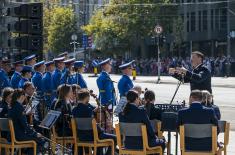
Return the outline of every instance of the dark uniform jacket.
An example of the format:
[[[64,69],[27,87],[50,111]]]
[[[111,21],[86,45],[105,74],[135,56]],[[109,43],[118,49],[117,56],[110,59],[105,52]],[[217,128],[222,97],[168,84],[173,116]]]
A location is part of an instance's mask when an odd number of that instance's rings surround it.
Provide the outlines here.
[[[147,103],[145,106],[146,113],[148,116],[150,120],[156,120],[154,119],[158,120],[161,120],[161,116],[162,112],[159,108],[155,107],[154,104],[150,103]]]
[[[90,118],[94,116],[93,109],[94,111],[93,107],[88,104],[89,105],[86,105],[82,103],[78,103],[78,105],[72,110],[72,114],[74,118]],[[94,137],[93,139],[93,131],[91,130],[85,130],[87,131],[81,130],[76,131],[78,132],[78,136],[79,140],[84,141],[93,141]],[[99,132],[101,131],[100,127],[99,129],[98,127]]]
[[[184,82],[187,83],[189,82],[190,84],[191,90],[197,90],[195,89],[202,90],[207,90],[211,93],[212,93],[211,82],[211,73],[209,69],[205,66],[202,64],[200,65],[191,71],[187,71],[186,74],[183,79]],[[176,74],[172,76],[176,78],[182,81],[182,76]]]
[[[16,140],[22,141],[23,140],[27,140],[31,138],[29,137],[36,137],[37,133],[32,129],[30,127],[27,122],[27,121],[26,117],[24,113],[24,109],[21,103],[16,102],[10,109],[9,107],[8,116],[11,120],[12,119],[14,127],[15,134]]]
[[[71,136],[72,134],[71,125],[70,127],[71,118],[70,120],[71,116],[71,106],[63,100],[60,100],[56,102],[54,107],[53,110],[60,111],[61,113],[61,114],[58,119],[55,125],[56,133],[57,131],[58,136]]]
[[[7,118],[8,110],[8,104],[6,102],[2,101],[1,103],[0,101],[0,118]]]
[[[151,147],[164,144],[165,143],[156,137],[150,121],[144,109],[141,109],[136,106],[137,105],[132,104],[128,104],[125,106],[129,106],[124,110],[127,110],[125,114],[121,113],[119,115],[119,120],[120,122],[131,123],[144,123],[142,124],[146,125],[148,138],[148,142],[150,147]],[[135,137],[125,137],[125,147],[128,149],[141,149],[143,148],[142,143],[143,145],[142,138],[137,136]]]
[[[188,124],[213,124],[217,126],[218,126],[218,121],[216,117],[213,109],[204,107],[201,103],[195,102],[196,103],[192,103],[189,108],[186,108],[179,111],[178,116],[178,121],[179,125]],[[211,138],[202,138],[198,139],[194,138],[187,138],[187,137],[185,138],[186,150],[195,150],[206,151],[211,150],[212,143],[211,142]]]

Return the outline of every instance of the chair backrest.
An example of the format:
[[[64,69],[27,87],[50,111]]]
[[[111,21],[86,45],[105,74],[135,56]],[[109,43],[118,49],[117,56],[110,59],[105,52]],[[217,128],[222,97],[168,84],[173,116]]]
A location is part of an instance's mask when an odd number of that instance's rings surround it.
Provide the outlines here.
[[[128,123],[120,122],[120,129],[121,135],[128,136],[142,136],[142,131],[141,127],[142,123]]]
[[[148,147],[147,133],[146,126],[141,123],[129,123],[119,122],[119,124],[116,124],[115,127],[117,139],[117,143],[119,148],[121,148],[125,145],[123,145],[123,139],[126,137],[124,136],[129,136],[131,137],[136,136],[140,136],[142,137],[143,145],[142,143],[143,147],[143,151],[146,151],[146,147]]]
[[[75,139],[76,142],[78,139],[77,134],[77,130],[93,130],[94,142],[95,143],[99,140],[97,128],[96,124],[97,124],[94,118],[72,118],[71,120],[72,128],[73,136]]]
[[[223,141],[224,145],[228,145],[229,141],[229,137],[230,123],[229,123],[226,121],[219,120],[218,123],[219,128],[220,132],[220,133],[224,133],[224,143]]]
[[[212,148],[211,153],[214,154],[215,154],[217,147],[217,127],[211,124],[185,124],[180,126],[180,147],[183,155],[185,152],[185,137],[194,138],[211,138],[212,144]]]
[[[213,125],[211,124],[184,124],[185,130],[185,137],[196,138],[205,138],[212,137],[212,131],[211,129]]]
[[[224,133],[225,131],[226,125],[226,121],[219,120],[218,123],[220,133]]]
[[[75,120],[77,127],[78,130],[92,130],[92,122],[93,118],[75,118]]]
[[[0,118],[0,131],[2,132],[3,131],[10,132],[9,122],[8,118]]]

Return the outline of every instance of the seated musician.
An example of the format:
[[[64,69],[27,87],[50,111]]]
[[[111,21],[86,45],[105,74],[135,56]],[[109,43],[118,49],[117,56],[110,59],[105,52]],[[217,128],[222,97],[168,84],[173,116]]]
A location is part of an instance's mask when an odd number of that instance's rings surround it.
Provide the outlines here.
[[[78,85],[76,84],[73,84],[72,87],[73,96],[72,94],[70,101],[71,99],[71,104],[73,107],[76,106],[78,99],[77,100],[77,95],[78,91],[82,88]]]
[[[189,102],[190,105],[189,108],[186,108],[179,111],[178,116],[178,121],[179,125],[188,124],[213,124],[217,126],[218,126],[218,121],[216,117],[213,109],[204,107],[201,103],[202,101],[202,92],[199,90],[193,90],[190,95]],[[189,138],[187,137],[185,138],[186,150],[207,151],[211,150],[212,145],[211,140],[211,138],[199,138],[201,139],[195,138]]]
[[[14,91],[12,88],[8,87],[7,87],[3,89],[2,96],[2,100],[0,104],[0,118],[7,118],[8,116],[8,107],[10,104],[12,99],[12,95]],[[5,138],[7,138],[8,132],[1,131],[3,132],[0,133],[1,135],[0,137]]]
[[[144,98],[145,104],[144,106],[147,114],[150,120],[155,120],[153,119],[160,120],[161,120],[161,117],[162,111],[158,108],[154,106],[155,98],[155,93],[153,91],[149,90],[147,90],[144,94]]]
[[[7,118],[8,110],[8,106],[11,102],[12,98],[12,95],[14,91],[12,88],[8,87],[7,87],[3,89],[2,96],[2,100],[0,104],[0,118]]]
[[[59,91],[58,98],[54,106],[53,110],[60,111],[61,113],[61,114],[57,121],[55,125],[56,133],[57,131],[58,136],[62,137],[67,136],[72,136],[72,131],[70,126],[71,110],[70,100],[73,93],[72,90],[71,86],[66,84],[61,84],[58,89]]]
[[[94,116],[94,110],[95,110],[89,103],[90,98],[90,94],[88,90],[86,89],[81,89],[78,94],[78,100],[79,98],[78,105],[72,110],[72,114],[74,118],[89,118]],[[79,140],[84,141],[92,141],[94,140],[93,135],[93,131],[78,131],[78,136]],[[102,139],[113,139],[116,144],[116,136],[112,134],[105,133],[99,126],[97,126],[98,130],[99,138]],[[111,153],[111,149],[110,147],[106,153],[108,155],[112,154]]]
[[[202,93],[203,98],[202,101],[202,105],[204,105],[206,107],[211,108],[213,109],[218,120],[222,119],[221,118],[221,115],[219,107],[213,104],[213,96],[209,91],[205,90],[203,90]]]
[[[127,94],[127,100],[128,102],[125,107],[123,112],[119,114],[119,120],[120,122],[133,123],[144,123],[142,124],[146,125],[148,138],[148,143],[150,147],[161,146],[164,151],[165,147],[165,141],[164,139],[160,139],[157,137],[156,137],[150,121],[144,109],[138,108],[140,101],[139,97],[138,92],[134,90],[130,90]],[[125,140],[125,147],[128,149],[141,149],[143,148],[142,143],[143,145],[142,138],[140,137],[126,137]]]
[[[44,140],[41,138],[42,136],[41,134],[34,131],[29,125],[26,120],[25,111],[25,110],[22,104],[24,102],[25,98],[25,94],[23,90],[21,89],[15,89],[12,96],[12,101],[10,104],[8,114],[8,118],[10,118],[13,122],[14,127],[15,137],[17,141],[23,141],[34,140],[38,145],[38,151],[41,149],[44,144]],[[30,155],[33,154],[33,150],[31,149],[30,149],[26,152]]]

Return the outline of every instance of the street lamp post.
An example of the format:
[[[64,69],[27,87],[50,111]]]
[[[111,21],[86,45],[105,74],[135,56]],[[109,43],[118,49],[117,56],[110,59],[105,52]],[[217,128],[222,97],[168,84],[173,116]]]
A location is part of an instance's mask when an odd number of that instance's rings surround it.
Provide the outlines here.
[[[78,44],[80,43],[76,42],[77,40],[77,36],[78,35],[74,34],[71,36],[71,40],[74,41],[69,44],[72,45],[73,43],[74,53],[74,58],[76,58],[76,44],[80,45]]]
[[[154,30],[155,31],[157,35],[157,40],[158,38],[157,43],[157,47],[158,61],[158,78],[157,83],[160,83],[160,76],[161,72],[160,74],[161,69],[160,54],[160,35],[163,31],[163,28],[159,25],[157,25]]]

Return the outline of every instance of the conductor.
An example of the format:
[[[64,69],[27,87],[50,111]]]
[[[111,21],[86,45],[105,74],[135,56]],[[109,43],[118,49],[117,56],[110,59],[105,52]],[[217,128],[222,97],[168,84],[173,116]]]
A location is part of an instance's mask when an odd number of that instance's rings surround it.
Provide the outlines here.
[[[193,90],[207,90],[211,93],[212,93],[211,82],[211,73],[209,69],[204,65],[203,64],[204,55],[200,52],[198,51],[194,51],[196,52],[192,52],[191,59],[192,71],[189,70],[183,67],[169,68],[169,75],[170,73],[173,77],[186,83],[190,83],[191,92]]]

